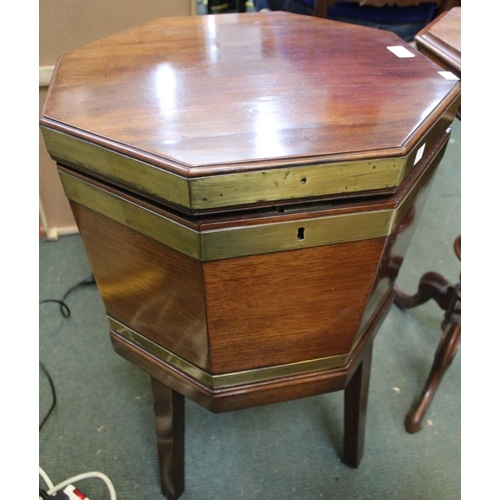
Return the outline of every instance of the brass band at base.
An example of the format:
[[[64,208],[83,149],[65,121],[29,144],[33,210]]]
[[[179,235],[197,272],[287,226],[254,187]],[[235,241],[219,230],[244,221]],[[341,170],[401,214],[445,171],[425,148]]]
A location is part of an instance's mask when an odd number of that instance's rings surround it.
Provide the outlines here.
[[[274,366],[216,375],[212,375],[175,354],[112,318],[108,316],[110,328],[113,332],[160,360],[175,368],[185,375],[212,389],[218,389],[252,383],[262,382],[278,378],[343,367],[349,359],[350,353],[346,354]],[[351,352],[355,349],[354,345]]]

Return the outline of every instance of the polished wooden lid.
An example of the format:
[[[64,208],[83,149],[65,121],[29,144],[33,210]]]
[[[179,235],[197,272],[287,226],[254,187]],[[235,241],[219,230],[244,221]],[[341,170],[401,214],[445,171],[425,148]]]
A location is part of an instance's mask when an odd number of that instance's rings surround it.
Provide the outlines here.
[[[56,67],[40,122],[49,152],[57,161],[187,209],[202,210],[328,195],[338,193],[396,188],[424,153],[451,123],[460,88],[459,82],[442,77],[439,67],[392,33],[293,13],[274,12],[160,18],[64,54]]]

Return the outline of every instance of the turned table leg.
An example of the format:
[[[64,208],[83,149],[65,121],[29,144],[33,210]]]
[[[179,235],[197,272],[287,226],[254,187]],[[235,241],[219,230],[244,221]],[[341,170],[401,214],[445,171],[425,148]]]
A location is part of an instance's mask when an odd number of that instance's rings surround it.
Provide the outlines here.
[[[344,393],[344,451],[343,462],[352,467],[357,468],[359,465],[363,456],[365,436],[366,417],[371,365],[373,346],[372,342],[366,350],[362,361],[346,387]]]
[[[152,377],[151,384],[153,393],[155,422],[162,491],[165,496],[170,500],[178,499],[184,490],[184,469],[185,403],[184,396],[161,383]]]
[[[440,275],[434,272],[427,272],[420,280],[417,293],[411,296],[404,293],[396,287],[394,301],[397,306],[403,309],[415,307],[432,299],[446,312],[444,319],[441,325],[443,333],[434,357],[432,368],[422,392],[420,396],[412,406],[405,419],[405,427],[408,433],[415,433],[419,431],[424,417],[431,403],[443,377],[454,358],[460,345],[461,329],[461,281],[453,285]],[[458,236],[454,243],[454,249],[457,256],[461,261],[461,236]]]
[[[432,368],[423,390],[419,398],[412,407],[406,417],[405,422],[405,427],[408,433],[417,433],[421,428],[422,421],[432,401],[442,379],[448,368],[451,364],[458,350],[460,343],[461,324],[457,322],[446,324],[441,341],[436,351]]]
[[[406,309],[418,306],[432,299],[443,309],[447,309],[449,301],[452,299],[454,292],[453,288],[447,280],[437,273],[431,271],[423,275],[420,280],[417,293],[414,295],[408,295],[403,292],[395,285],[395,297],[394,302],[399,308]]]

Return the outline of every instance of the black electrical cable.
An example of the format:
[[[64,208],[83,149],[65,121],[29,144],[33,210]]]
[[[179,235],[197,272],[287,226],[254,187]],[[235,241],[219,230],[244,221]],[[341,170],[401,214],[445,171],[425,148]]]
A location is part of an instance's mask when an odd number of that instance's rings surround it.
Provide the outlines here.
[[[39,365],[42,370],[46,376],[49,382],[51,388],[52,398],[52,403],[50,408],[39,427],[39,431],[41,431],[46,422],[53,411],[56,405],[57,401],[55,386],[51,377],[48,371],[45,367],[40,361]]]
[[[57,303],[60,305],[60,309],[62,316],[69,319],[71,312],[68,306],[65,301],[70,294],[77,289],[85,286],[97,284],[93,275],[92,274],[90,277],[83,280],[79,282],[68,290],[66,292],[61,299],[46,299],[39,302],[40,305],[46,303]]]
[[[63,302],[67,299],[69,294],[73,292],[79,288],[90,285],[94,285],[96,284],[95,279],[93,274],[90,278],[86,278],[70,288],[63,296],[64,297],[60,300]]]
[[[65,301],[69,294],[80,287],[97,284],[93,275],[81,281],[72,287],[66,292],[61,300],[51,299],[40,301],[40,304],[53,302],[59,304],[61,312],[64,317],[69,318],[71,313]],[[116,493],[113,485],[107,476],[101,473],[96,472],[92,472],[73,477],[61,484],[61,488],[64,483],[80,480],[89,477],[99,477],[105,482],[109,489],[112,500],[116,500]],[[39,432],[48,419],[55,407],[57,400],[55,386],[51,377],[48,371],[40,361],[39,366],[46,376],[50,384],[52,395],[52,403],[50,408],[39,427]],[[58,491],[51,495],[41,488],[39,488],[39,497],[43,500],[67,500],[70,498],[64,492]],[[41,473],[46,476],[45,472],[40,468]],[[48,485],[52,482],[49,480]]]
[[[64,317],[69,318],[71,313],[69,308],[65,302],[61,300],[55,299],[46,299],[41,301],[40,300],[39,304],[52,303],[56,303],[60,304],[61,313]]]
[[[96,284],[94,276],[92,276],[81,281],[69,289],[63,296],[62,300],[54,299],[46,299],[39,302],[39,304],[52,303],[58,303],[60,306],[61,314],[66,318],[70,317],[71,312],[65,301],[68,296],[75,290],[81,287]],[[40,361],[39,366],[46,376],[50,384],[52,396],[52,403],[50,408],[39,427],[40,432],[56,406],[57,400],[56,392],[54,383],[48,371]]]

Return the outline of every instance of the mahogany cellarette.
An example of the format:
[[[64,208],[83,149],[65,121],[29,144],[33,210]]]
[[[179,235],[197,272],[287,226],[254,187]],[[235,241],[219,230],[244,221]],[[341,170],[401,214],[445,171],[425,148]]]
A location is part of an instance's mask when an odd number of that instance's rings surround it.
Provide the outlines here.
[[[362,458],[373,339],[394,298],[393,286],[435,170],[444,153],[460,96],[460,83],[392,33],[295,14],[276,12],[157,19],[64,54],[57,64],[40,121],[47,149],[56,162],[109,319],[111,340],[115,351],[151,375],[163,494],[176,499],[184,490],[184,396],[216,413],[341,390],[345,390],[344,463],[356,467]]]

